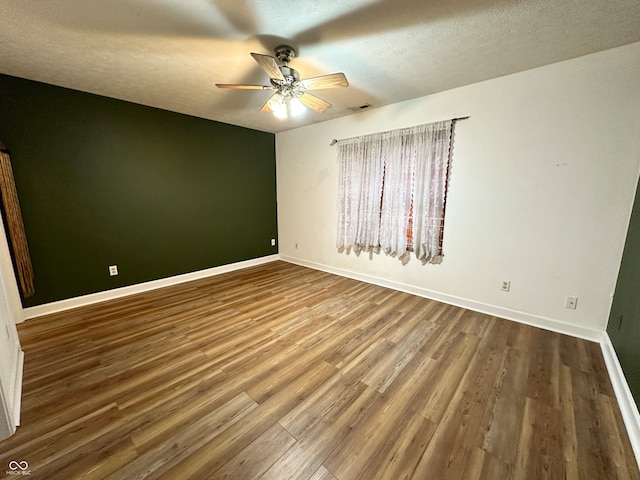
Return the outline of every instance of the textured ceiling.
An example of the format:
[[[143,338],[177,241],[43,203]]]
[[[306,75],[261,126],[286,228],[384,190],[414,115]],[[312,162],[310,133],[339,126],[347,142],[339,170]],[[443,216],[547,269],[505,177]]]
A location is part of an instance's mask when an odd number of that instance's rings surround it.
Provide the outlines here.
[[[630,43],[640,41],[640,0],[351,0],[0,0],[0,72],[17,76],[269,132],[277,132],[350,114],[363,103],[377,107]],[[301,117],[282,121],[258,111],[270,95],[267,91],[218,90],[213,83],[249,83],[268,84],[268,78],[248,53],[273,54],[273,47],[284,42],[297,48],[299,56],[290,63],[305,78],[341,71],[348,76],[350,87],[314,92],[334,106],[324,114],[308,111]]]

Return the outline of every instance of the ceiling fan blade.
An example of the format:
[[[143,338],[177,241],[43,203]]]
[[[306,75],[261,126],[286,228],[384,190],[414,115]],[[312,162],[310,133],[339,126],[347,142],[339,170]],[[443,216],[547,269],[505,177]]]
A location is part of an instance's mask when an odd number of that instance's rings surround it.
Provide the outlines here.
[[[338,87],[346,87],[350,85],[346,78],[345,74],[340,72],[340,73],[329,74],[302,80],[299,82],[304,86],[306,90],[322,89]]]
[[[285,78],[280,70],[276,61],[272,56],[255,53],[251,53],[251,55],[265,72],[270,76],[268,77],[275,79],[284,81]]]
[[[215,84],[215,86],[219,88],[234,89],[260,90],[272,90],[276,87],[270,86],[259,85],[241,84]]]
[[[307,93],[303,93],[298,99],[306,106],[320,113],[324,113],[327,110],[333,105],[319,98]]]
[[[268,104],[269,104],[269,102],[273,97],[273,96],[277,94],[277,93],[268,98],[270,99],[268,99],[265,103],[260,110],[260,112],[270,112],[272,111]]]

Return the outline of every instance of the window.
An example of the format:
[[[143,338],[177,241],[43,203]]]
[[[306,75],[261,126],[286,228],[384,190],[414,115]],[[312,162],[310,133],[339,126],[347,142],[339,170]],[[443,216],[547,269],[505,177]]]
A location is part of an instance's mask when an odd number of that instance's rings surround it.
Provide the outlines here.
[[[389,255],[396,256],[406,264],[412,251],[422,263],[440,263],[443,256],[442,249],[445,207],[454,120],[450,120],[339,141],[339,179],[337,247],[341,251],[383,251]]]

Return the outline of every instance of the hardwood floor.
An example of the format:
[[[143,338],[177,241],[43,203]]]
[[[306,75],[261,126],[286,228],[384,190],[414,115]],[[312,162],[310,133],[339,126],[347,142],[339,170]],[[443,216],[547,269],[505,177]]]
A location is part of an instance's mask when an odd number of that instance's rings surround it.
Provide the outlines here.
[[[136,479],[140,478],[265,480],[428,479],[640,479],[639,473],[598,345],[593,343],[282,262],[274,263],[27,321],[18,327],[25,355],[22,425],[14,436],[0,443],[0,462],[27,461],[33,479]]]

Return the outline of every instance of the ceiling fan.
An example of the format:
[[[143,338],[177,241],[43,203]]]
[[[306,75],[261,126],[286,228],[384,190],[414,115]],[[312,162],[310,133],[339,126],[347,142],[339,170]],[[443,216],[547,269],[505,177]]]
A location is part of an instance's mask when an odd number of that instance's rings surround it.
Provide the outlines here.
[[[271,111],[276,117],[281,118],[298,115],[305,111],[305,106],[320,113],[324,112],[330,108],[332,104],[306,92],[312,90],[340,87],[347,87],[349,84],[344,73],[334,73],[301,80],[298,71],[288,66],[291,59],[295,57],[296,53],[294,49],[287,45],[281,45],[275,48],[275,58],[268,55],[254,53],[250,54],[260,66],[270,77],[271,85],[223,84],[215,84],[219,88],[240,89],[275,90],[275,92],[263,106],[260,111],[264,112]]]

